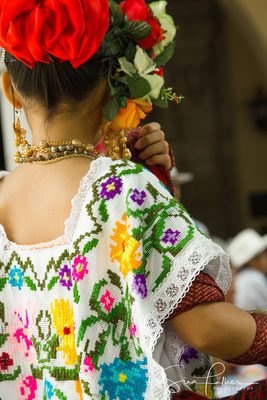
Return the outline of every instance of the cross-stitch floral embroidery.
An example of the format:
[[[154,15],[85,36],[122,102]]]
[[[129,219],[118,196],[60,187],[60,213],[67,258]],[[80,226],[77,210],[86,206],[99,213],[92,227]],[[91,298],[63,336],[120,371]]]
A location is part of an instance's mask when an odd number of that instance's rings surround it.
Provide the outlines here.
[[[7,371],[9,366],[13,366],[13,360],[10,358],[8,353],[4,352],[3,352],[0,358],[0,367],[2,371]]]
[[[61,276],[60,283],[63,285],[61,286],[67,287],[68,290],[70,290],[73,285],[72,283],[71,276],[71,268],[70,270],[66,264],[60,271],[59,274]]]
[[[122,183],[122,179],[115,176],[112,176],[105,182],[101,184],[102,189],[100,193],[101,198],[105,198],[107,200],[113,199],[116,195],[121,193],[123,184]]]
[[[172,231],[172,229],[169,229],[165,232],[164,233],[165,235],[162,240],[164,243],[168,243],[169,241],[174,246],[177,241],[177,239],[180,234],[180,232],[176,230],[177,231]]]
[[[31,400],[35,399],[35,393],[37,389],[37,383],[35,379],[31,376],[26,376],[22,375],[19,380],[18,383],[19,391],[21,396],[19,397],[23,400]]]
[[[141,297],[143,299],[147,297],[147,288],[145,276],[144,274],[138,274],[134,276],[134,277],[132,285],[132,290],[137,292]]]
[[[130,196],[132,200],[140,206],[144,203],[144,199],[146,198],[146,193],[143,191],[140,192],[136,189],[134,189],[133,194]]]
[[[78,281],[83,280],[84,276],[89,272],[87,268],[88,263],[86,259],[86,257],[81,258],[83,257],[80,255],[78,255],[74,260],[73,266],[72,276],[75,281]]]
[[[108,311],[110,311],[111,308],[115,300],[115,299],[110,296],[110,293],[107,289],[105,295],[102,296],[100,301],[104,304],[104,308]]]
[[[76,346],[75,348],[74,325],[74,321],[73,308],[74,307],[70,306],[69,300],[55,300],[54,307],[51,303],[51,311],[53,318],[53,325],[56,329],[56,333],[61,339],[61,345],[56,349],[59,351],[63,351],[64,358],[68,358],[65,362],[66,365],[74,365],[77,359]]]
[[[138,269],[142,265],[142,261],[138,260],[142,253],[137,253],[142,243],[140,243],[130,236],[127,230],[127,216],[125,212],[121,218],[122,222],[118,221],[116,223],[116,228],[113,229],[114,235],[110,238],[116,243],[115,247],[112,243],[110,246],[111,249],[110,256],[113,263],[116,259],[119,262],[120,266],[119,268],[125,278],[128,273],[134,269]]]
[[[9,283],[14,287],[18,287],[20,291],[23,285],[23,279],[24,273],[21,269],[14,266],[12,270],[10,271],[9,276]]]

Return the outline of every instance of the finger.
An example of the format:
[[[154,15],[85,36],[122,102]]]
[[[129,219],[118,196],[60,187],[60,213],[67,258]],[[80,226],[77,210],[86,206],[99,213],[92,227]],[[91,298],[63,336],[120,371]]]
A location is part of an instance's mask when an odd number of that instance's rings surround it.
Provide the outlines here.
[[[161,130],[161,127],[159,123],[154,122],[145,125],[141,128],[139,134],[142,136],[144,136],[158,130]]]
[[[168,155],[164,155],[160,154],[162,155],[155,155],[150,158],[145,160],[145,163],[149,166],[159,165],[163,167],[165,170],[169,170],[171,167],[171,161],[169,156]]]
[[[146,147],[158,142],[163,142],[165,139],[165,135],[163,131],[159,130],[158,130],[144,136],[136,142],[135,147],[140,150],[145,148]]]
[[[144,160],[151,157],[155,155],[166,154],[168,155],[169,152],[168,143],[164,141],[165,142],[158,142],[146,147],[139,155],[140,158]]]

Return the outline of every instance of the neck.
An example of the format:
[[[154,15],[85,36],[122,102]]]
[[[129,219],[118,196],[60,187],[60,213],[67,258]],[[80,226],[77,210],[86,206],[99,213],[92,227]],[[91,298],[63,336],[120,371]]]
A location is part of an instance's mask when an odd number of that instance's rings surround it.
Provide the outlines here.
[[[53,142],[60,142],[71,141],[74,139],[78,139],[83,143],[96,145],[101,137],[100,132],[102,125],[102,108],[106,90],[106,84],[104,80],[89,98],[79,104],[76,109],[71,110],[64,105],[60,105],[51,119],[47,121],[47,111],[38,105],[28,109],[28,113],[26,110],[26,114],[32,133],[32,143],[35,147],[42,140]]]

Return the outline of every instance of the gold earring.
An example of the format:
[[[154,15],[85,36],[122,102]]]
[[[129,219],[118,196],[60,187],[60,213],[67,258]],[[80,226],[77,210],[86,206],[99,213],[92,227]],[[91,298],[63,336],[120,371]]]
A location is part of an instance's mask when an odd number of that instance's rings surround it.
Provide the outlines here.
[[[103,130],[104,138],[104,144],[108,152],[108,156],[113,160],[125,159],[129,160],[133,157],[130,151],[127,147],[127,137],[126,139],[124,130],[118,131],[113,131],[108,128],[105,127]]]
[[[21,108],[18,112],[17,110],[16,112],[18,115],[17,121],[13,123],[13,129],[15,137],[14,143],[15,147],[19,148],[21,146],[22,149],[26,149],[24,148],[27,147],[28,143],[26,139],[26,130],[21,127],[20,116],[21,112]],[[18,163],[21,157],[21,152],[19,151],[15,152],[14,161]]]

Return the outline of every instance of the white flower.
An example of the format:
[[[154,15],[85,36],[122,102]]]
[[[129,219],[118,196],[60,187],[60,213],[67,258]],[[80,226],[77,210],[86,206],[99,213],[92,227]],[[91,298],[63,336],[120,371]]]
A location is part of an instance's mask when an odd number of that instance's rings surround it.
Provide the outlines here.
[[[166,7],[168,3],[164,0],[165,1],[160,1],[151,3],[150,6],[153,12],[154,16],[158,18],[160,22],[162,29],[166,31],[165,35],[165,39],[161,41],[161,42],[154,46],[155,56],[159,55],[167,45],[171,42],[172,42],[176,35],[177,30],[172,17],[166,13]]]

